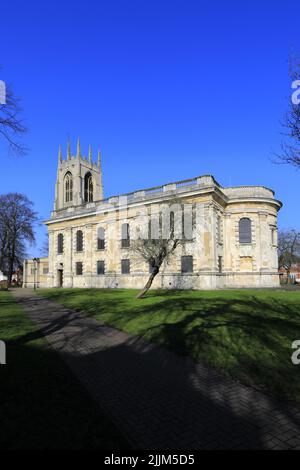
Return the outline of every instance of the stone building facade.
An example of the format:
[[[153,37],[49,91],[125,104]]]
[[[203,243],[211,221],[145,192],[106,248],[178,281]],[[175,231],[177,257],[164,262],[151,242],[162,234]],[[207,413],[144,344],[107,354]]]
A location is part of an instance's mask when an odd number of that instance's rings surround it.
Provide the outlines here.
[[[183,221],[180,230],[185,226],[185,221],[189,219],[192,233],[183,244],[179,245],[168,263],[163,265],[153,284],[153,288],[206,289],[252,287],[275,287],[279,285],[277,250],[277,214],[282,204],[275,199],[273,190],[261,186],[222,187],[212,176],[207,175],[104,199],[103,194],[101,162],[99,153],[97,163],[93,163],[91,149],[87,158],[82,157],[79,141],[76,154],[72,156],[68,145],[67,159],[63,161],[60,149],[58,164],[54,209],[46,223],[49,235],[49,258],[26,260],[24,264],[24,286],[55,287],[138,288],[142,287],[148,279],[151,268],[133,249],[134,241],[142,232],[148,236],[149,226],[167,210],[183,214],[175,220]]]

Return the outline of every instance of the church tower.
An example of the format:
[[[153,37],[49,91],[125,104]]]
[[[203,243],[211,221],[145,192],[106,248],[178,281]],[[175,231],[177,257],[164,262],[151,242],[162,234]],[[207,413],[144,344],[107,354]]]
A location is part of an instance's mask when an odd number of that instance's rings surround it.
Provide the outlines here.
[[[102,171],[101,164],[101,156],[99,150],[97,163],[93,162],[91,145],[89,148],[88,157],[82,157],[80,141],[78,138],[76,155],[72,157],[71,152],[70,142],[68,142],[67,149],[67,159],[63,161],[61,145],[59,146],[57,175],[55,191],[54,211],[74,206],[78,206],[103,199]]]

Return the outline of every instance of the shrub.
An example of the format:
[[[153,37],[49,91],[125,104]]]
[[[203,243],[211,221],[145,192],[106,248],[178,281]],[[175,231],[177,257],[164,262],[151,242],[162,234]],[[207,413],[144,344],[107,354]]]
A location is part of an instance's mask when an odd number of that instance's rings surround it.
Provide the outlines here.
[[[0,290],[8,290],[8,282],[7,280],[4,280],[0,281]]]

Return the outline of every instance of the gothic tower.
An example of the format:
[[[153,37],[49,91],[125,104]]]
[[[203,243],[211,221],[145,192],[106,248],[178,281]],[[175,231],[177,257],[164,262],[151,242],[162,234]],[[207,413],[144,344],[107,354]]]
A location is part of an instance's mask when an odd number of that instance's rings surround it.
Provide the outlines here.
[[[89,148],[88,157],[82,157],[80,142],[78,138],[77,145],[77,151],[75,156],[71,155],[70,141],[68,142],[67,151],[67,159],[63,161],[61,146],[59,146],[57,175],[55,191],[55,197],[54,210],[58,210],[72,206],[77,206],[95,201],[103,200],[103,190],[102,179],[101,158],[99,150],[97,163],[93,162],[91,146]]]

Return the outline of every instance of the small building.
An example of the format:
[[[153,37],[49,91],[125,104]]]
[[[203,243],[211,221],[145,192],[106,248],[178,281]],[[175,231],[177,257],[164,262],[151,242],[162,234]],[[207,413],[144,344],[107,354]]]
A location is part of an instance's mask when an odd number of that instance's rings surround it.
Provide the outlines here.
[[[34,288],[47,287],[48,283],[47,281],[49,268],[48,270],[49,265],[48,258],[36,258],[32,259],[24,260],[23,267],[23,287],[30,287]]]
[[[292,265],[290,269],[290,276],[291,280],[297,283],[300,283],[300,263],[296,263]],[[278,269],[280,270],[279,271],[282,282],[286,282],[287,278],[287,274],[286,270],[282,267]]]
[[[0,283],[2,281],[6,281],[7,280],[7,276],[4,275],[2,271],[0,271]]]

